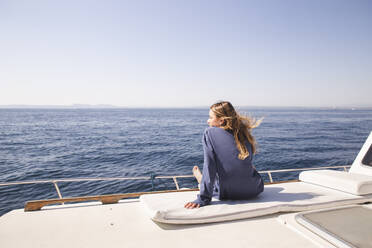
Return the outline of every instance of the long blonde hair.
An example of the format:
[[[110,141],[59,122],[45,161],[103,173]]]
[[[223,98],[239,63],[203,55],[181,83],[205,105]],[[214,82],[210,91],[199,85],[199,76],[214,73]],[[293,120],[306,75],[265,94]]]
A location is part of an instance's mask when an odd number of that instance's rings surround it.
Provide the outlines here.
[[[247,148],[245,144],[246,140],[251,144],[253,154],[257,153],[256,152],[256,148],[257,144],[255,140],[250,131],[261,123],[262,119],[257,121],[254,119],[247,116],[244,116],[237,113],[231,103],[227,101],[221,101],[213,104],[210,108],[215,115],[218,119],[222,120],[221,128],[225,130],[231,130],[233,134],[236,144],[237,148],[240,152],[238,156],[239,160],[243,160],[250,155]]]

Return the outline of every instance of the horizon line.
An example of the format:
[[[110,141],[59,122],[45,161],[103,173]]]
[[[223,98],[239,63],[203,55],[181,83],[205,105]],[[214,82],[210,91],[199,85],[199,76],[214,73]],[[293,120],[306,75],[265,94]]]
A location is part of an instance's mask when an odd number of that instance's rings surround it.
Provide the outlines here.
[[[31,109],[36,109],[40,108],[45,109],[92,109],[96,108],[101,109],[189,109],[209,108],[209,105],[189,106],[151,106],[153,107],[145,106],[121,106],[109,104],[71,104],[67,105],[49,104],[5,104],[0,106],[0,108],[4,109],[8,108],[11,109],[20,109],[24,108]],[[367,109],[372,108],[372,105],[354,104],[356,105],[331,105],[315,106],[293,105],[281,105],[277,106],[269,105],[234,105],[238,108],[320,108],[335,109],[346,108],[357,109],[355,108],[363,109]]]

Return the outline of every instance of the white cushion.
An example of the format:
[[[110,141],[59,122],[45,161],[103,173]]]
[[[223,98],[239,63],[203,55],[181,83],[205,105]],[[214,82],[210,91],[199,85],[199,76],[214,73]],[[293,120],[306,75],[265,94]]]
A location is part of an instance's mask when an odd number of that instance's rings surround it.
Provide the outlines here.
[[[363,175],[359,174],[343,172],[344,171],[326,170],[314,170],[312,171],[305,171],[300,173],[299,178],[301,181],[318,185],[334,189],[349,193],[355,195],[361,195],[372,194],[372,176]]]
[[[213,199],[212,204],[196,209],[185,209],[183,204],[195,200],[199,191],[142,195],[140,199],[150,218],[155,221],[164,223],[181,224],[186,224],[207,223],[234,220],[266,215],[280,212],[299,211],[303,211],[331,207],[342,206],[348,204],[356,204],[371,201],[372,195],[368,196],[358,196],[327,188],[311,184],[299,182],[287,183],[271,185],[266,185],[264,192],[254,199],[243,201],[220,201]]]

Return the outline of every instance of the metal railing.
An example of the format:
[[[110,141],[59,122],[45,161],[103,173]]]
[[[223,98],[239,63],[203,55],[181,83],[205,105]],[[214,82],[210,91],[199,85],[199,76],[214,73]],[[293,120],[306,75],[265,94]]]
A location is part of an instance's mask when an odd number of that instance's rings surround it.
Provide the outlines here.
[[[344,169],[345,172],[349,171],[346,169],[351,167],[351,165],[344,165],[342,166],[332,166],[320,167],[306,168],[288,169],[273,170],[259,171],[260,174],[262,174],[266,173],[268,176],[271,184],[272,183],[274,182],[272,178],[272,173],[289,172],[300,171],[313,170],[330,169]]]
[[[1,182],[0,186],[11,186],[18,185],[33,184],[52,183],[54,186],[58,195],[59,199],[63,199],[58,183],[63,182],[74,182],[95,181],[112,181],[119,180],[117,181],[130,180],[151,180],[152,185],[154,185],[153,181],[156,179],[172,179],[175,185],[176,190],[181,190],[177,179],[182,178],[193,178],[193,175],[187,175],[165,176],[159,176],[149,175],[151,176],[133,177],[110,177],[88,178],[81,178],[63,179],[41,180],[28,181],[8,182]],[[312,170],[329,169],[343,169],[345,171],[352,166],[349,165],[345,165],[341,166],[333,166],[321,167],[305,168],[289,169],[271,170],[257,171],[261,174],[267,174],[269,178],[269,184],[275,183],[272,177],[272,173],[278,173],[300,171]]]

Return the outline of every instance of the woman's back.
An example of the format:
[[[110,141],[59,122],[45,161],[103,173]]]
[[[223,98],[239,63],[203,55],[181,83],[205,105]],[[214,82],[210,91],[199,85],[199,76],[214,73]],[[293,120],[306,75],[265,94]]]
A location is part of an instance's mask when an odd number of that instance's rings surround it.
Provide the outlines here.
[[[220,199],[247,199],[257,195],[258,194],[263,191],[263,182],[260,176],[252,165],[252,160],[253,156],[251,144],[246,140],[245,144],[250,155],[243,160],[238,158],[239,150],[238,150],[232,133],[221,128],[217,127],[208,127],[204,133],[205,139],[208,139],[212,149],[207,149],[207,152],[213,152],[209,155],[215,156],[215,163],[217,176],[217,180],[215,184],[215,192]],[[205,172],[208,173],[209,169]],[[204,166],[210,166],[205,164]]]

